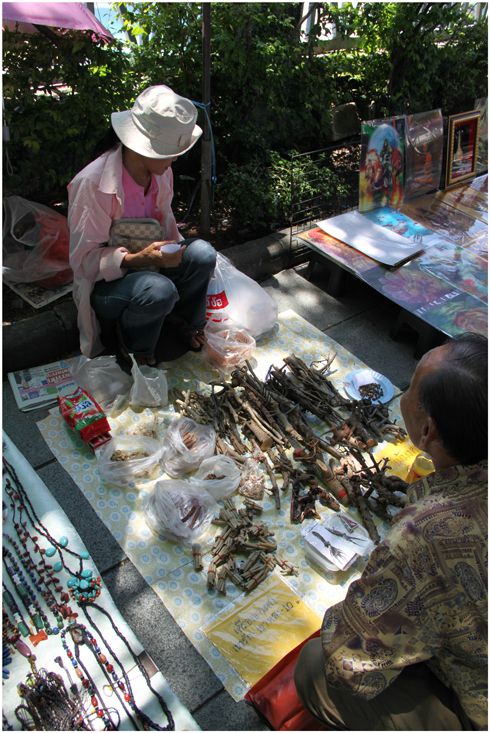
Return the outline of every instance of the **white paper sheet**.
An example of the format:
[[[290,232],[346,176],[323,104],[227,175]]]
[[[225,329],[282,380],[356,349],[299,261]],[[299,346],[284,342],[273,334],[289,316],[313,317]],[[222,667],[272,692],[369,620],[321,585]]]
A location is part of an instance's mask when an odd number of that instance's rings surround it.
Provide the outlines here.
[[[374,223],[357,211],[351,211],[316,223],[317,226],[330,235],[377,261],[390,266],[394,266],[413,257],[424,249],[420,243],[414,243],[390,230]]]

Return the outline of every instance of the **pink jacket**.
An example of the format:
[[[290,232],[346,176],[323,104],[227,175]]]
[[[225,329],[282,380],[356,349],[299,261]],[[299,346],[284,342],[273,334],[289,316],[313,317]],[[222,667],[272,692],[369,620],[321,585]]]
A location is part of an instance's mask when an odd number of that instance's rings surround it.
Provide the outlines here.
[[[124,194],[122,180],[122,146],[118,145],[92,162],[79,172],[68,185],[68,224],[70,232],[70,265],[74,273],[73,296],[78,309],[78,326],[80,334],[80,347],[82,354],[92,358],[104,349],[99,337],[100,329],[95,313],[90,304],[90,297],[95,283],[100,280],[110,281],[122,277],[127,271],[120,266],[127,250],[123,248],[106,247],[112,222],[121,217],[124,209]],[[171,207],[173,195],[173,174],[170,167],[162,176],[156,176],[158,187],[156,215],[164,227],[164,239],[182,241]]]

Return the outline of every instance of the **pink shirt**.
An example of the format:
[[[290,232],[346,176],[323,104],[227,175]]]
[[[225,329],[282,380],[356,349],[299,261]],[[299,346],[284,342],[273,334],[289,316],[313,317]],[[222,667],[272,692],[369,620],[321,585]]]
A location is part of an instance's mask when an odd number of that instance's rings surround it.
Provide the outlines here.
[[[157,218],[162,224],[161,217],[161,212],[157,211],[156,202],[158,191],[158,186],[155,176],[152,176],[148,191],[145,193],[144,187],[139,185],[131,176],[123,164],[122,180],[124,195],[124,206],[122,218]]]
[[[124,216],[126,198],[123,182],[122,146],[118,146],[102,155],[80,171],[68,185],[68,223],[70,234],[70,265],[74,274],[73,295],[78,311],[78,323],[81,353],[89,357],[95,356],[104,349],[99,337],[100,329],[95,313],[91,307],[90,298],[95,282],[102,280],[111,281],[122,277],[127,271],[120,265],[128,251],[123,248],[107,247],[112,222]],[[157,189],[154,201],[154,217],[161,222],[163,229],[163,238],[177,242],[184,239],[178,230],[171,206],[173,195],[173,175],[170,167],[160,176],[154,176],[150,187],[156,183]]]

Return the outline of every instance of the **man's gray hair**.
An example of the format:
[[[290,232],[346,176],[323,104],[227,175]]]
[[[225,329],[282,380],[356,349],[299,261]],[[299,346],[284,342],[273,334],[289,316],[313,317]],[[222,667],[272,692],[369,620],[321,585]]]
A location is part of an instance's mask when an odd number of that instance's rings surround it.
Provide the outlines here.
[[[426,412],[434,420],[446,451],[463,465],[477,463],[488,456],[488,338],[477,333],[466,333],[445,343],[446,359],[439,367],[424,377],[419,384],[419,399]]]

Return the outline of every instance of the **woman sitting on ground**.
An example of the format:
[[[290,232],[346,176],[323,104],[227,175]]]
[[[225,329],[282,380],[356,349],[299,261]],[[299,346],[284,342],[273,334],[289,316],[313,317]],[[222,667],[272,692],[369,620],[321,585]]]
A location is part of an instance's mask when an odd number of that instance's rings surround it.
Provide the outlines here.
[[[173,192],[172,162],[192,148],[203,132],[196,123],[197,110],[190,100],[180,96],[164,85],[149,87],[138,96],[131,110],[112,113],[111,122],[118,139],[115,145],[80,171],[68,185],[69,200],[68,221],[70,232],[70,264],[74,273],[73,295],[77,305],[81,352],[90,358],[103,351],[98,318],[115,322],[119,342],[123,352],[132,353],[140,364],[156,364],[155,353],[165,319],[178,327],[179,334],[189,349],[198,350],[203,346],[207,287],[215,266],[216,252],[210,244],[200,239],[186,240],[179,233],[171,207]],[[131,253],[123,247],[108,246],[113,221],[124,218],[154,218],[161,224],[164,237],[138,252]],[[182,243],[180,249],[170,253],[161,251],[161,246],[170,242]]]

